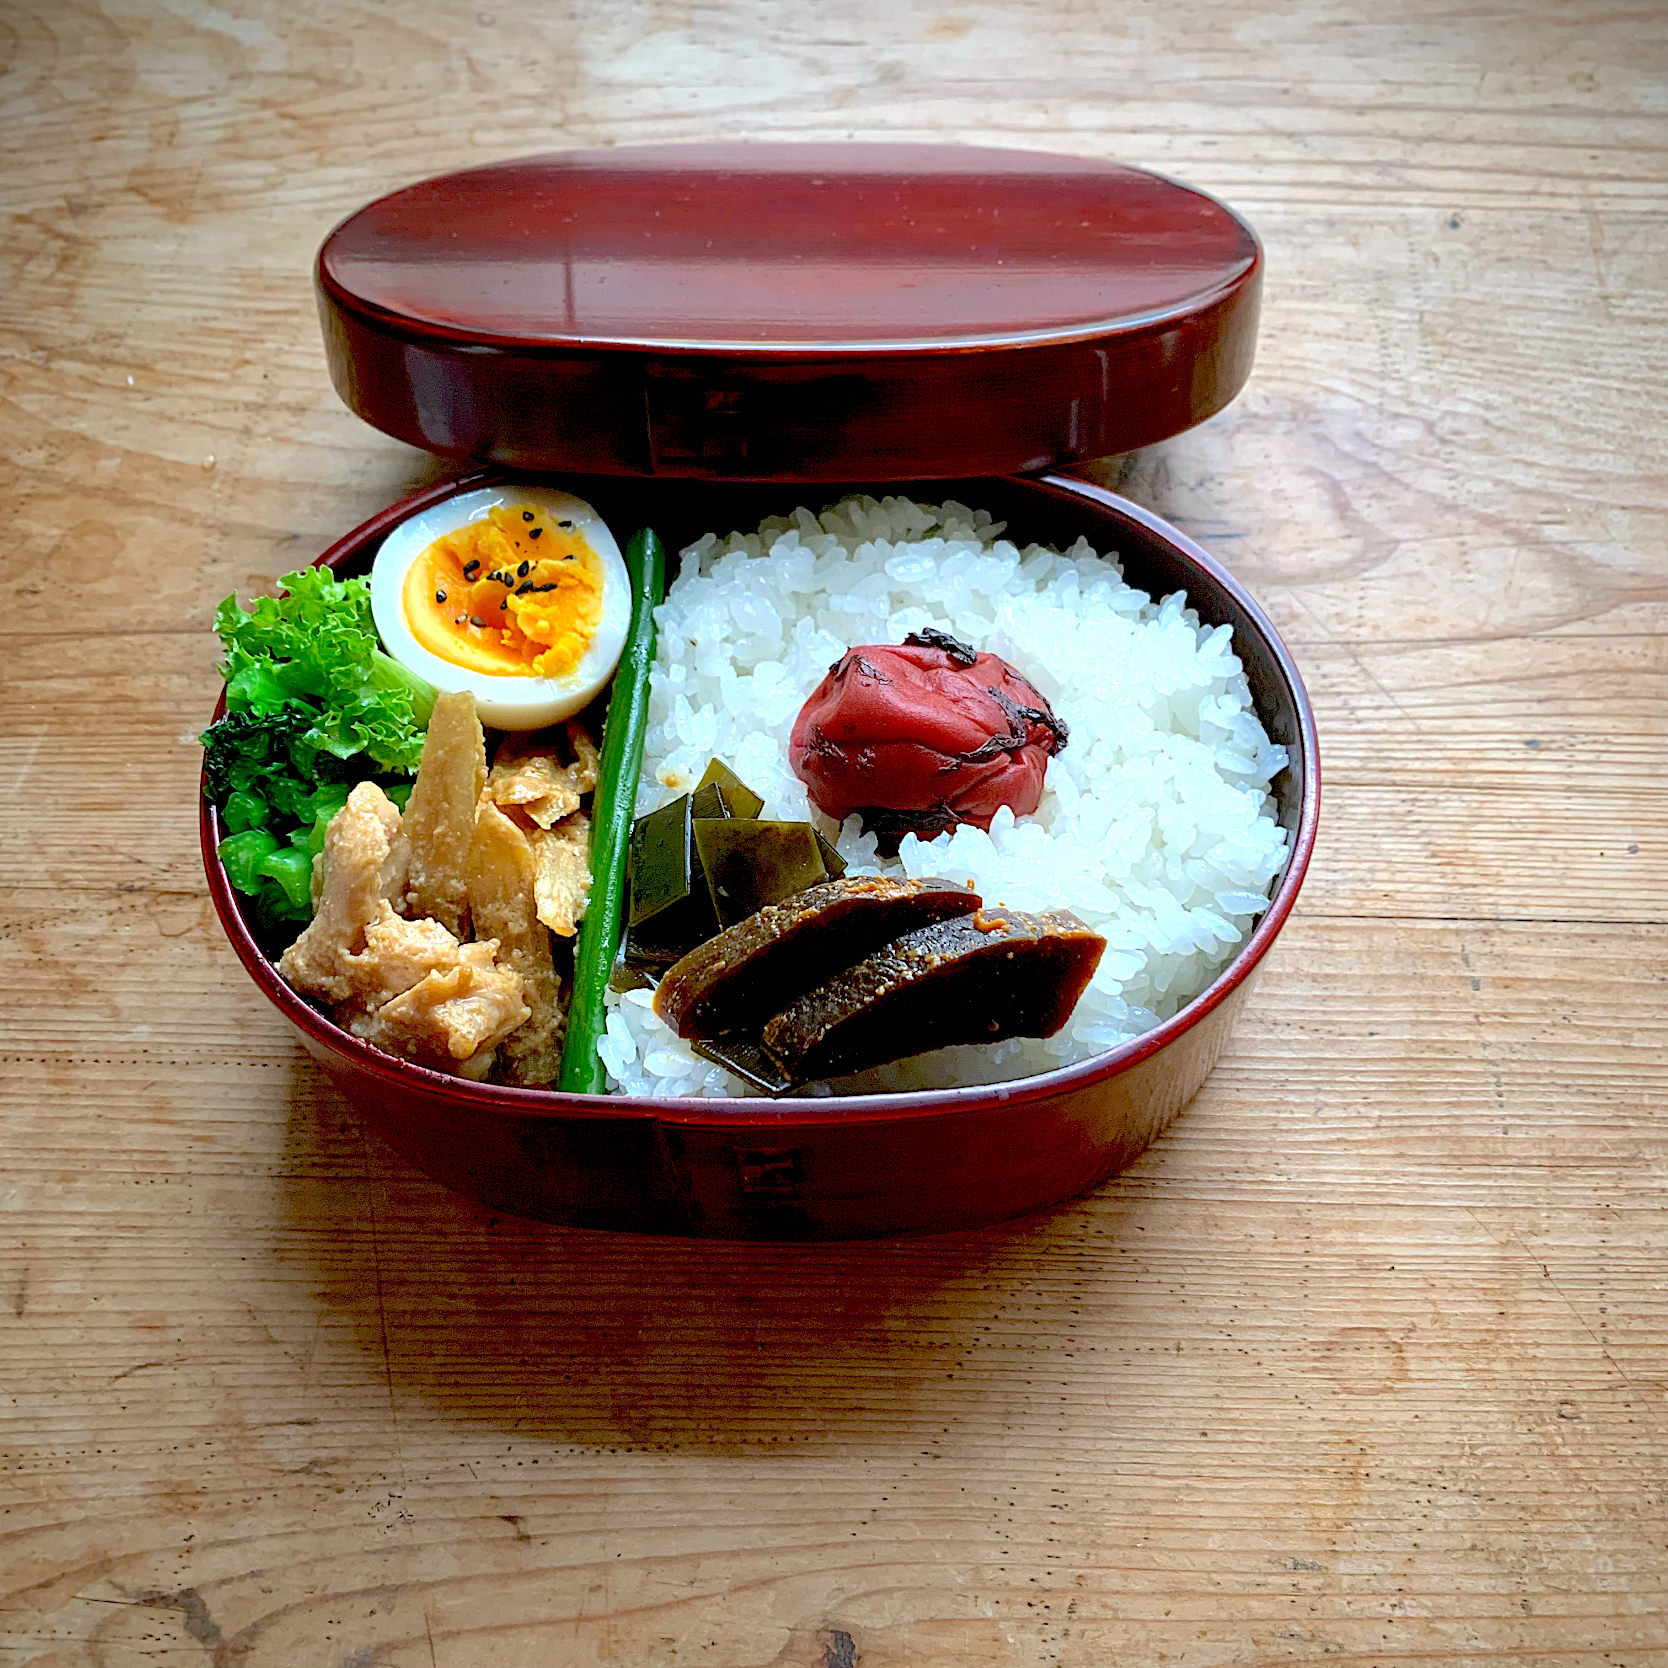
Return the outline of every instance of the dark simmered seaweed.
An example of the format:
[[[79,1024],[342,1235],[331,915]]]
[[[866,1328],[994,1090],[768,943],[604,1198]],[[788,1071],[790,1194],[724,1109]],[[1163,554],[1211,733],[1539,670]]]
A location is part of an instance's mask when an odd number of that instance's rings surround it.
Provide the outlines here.
[[[694,843],[692,798],[687,794],[636,820],[631,831],[628,862],[629,906],[626,945],[627,961],[636,967],[669,966],[695,944],[717,932],[718,924]]]
[[[693,835],[700,866],[709,889],[714,914],[721,928],[732,926],[766,906],[780,902],[830,877],[812,825],[805,823],[734,818],[694,820]]]
[[[759,820],[763,799],[714,758],[694,791],[636,820],[631,833],[629,864],[630,907],[625,950],[626,966],[640,974],[662,970],[721,930],[808,887],[844,875],[845,863],[831,845],[808,823]]]
[[[703,790],[715,785],[720,791],[726,807],[724,815],[743,818],[757,818],[764,808],[764,800],[744,783],[720,759],[712,758],[696,789],[697,800]],[[712,814],[697,809],[696,815]]]
[[[722,819],[745,813],[735,810],[723,786],[714,781],[704,781],[690,794],[692,818],[697,820],[708,819]]]
[[[730,1032],[718,1037],[693,1040],[691,1045],[693,1052],[721,1066],[745,1082],[773,1096],[779,1096],[796,1087],[796,1080],[786,1074],[764,1048],[757,1033],[753,1032]]]

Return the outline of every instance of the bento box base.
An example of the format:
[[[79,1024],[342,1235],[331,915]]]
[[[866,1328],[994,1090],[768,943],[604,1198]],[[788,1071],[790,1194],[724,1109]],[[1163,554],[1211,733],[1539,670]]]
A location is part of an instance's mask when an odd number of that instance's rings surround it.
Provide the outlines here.
[[[561,1226],[651,1235],[767,1242],[854,1239],[978,1228],[1063,1203],[1133,1164],[1198,1092],[1226,1042],[1248,991],[1249,980],[1181,1036],[1101,1083],[1050,1088],[1047,1078],[987,1089],[989,1105],[953,1106],[940,1114],[888,1117],[880,1096],[858,1103],[862,1110],[830,1115],[801,1100],[768,1124],[756,1119],[761,1102],[691,1101],[688,1111],[635,1110],[631,1101],[551,1096],[549,1108],[476,1116],[460,1140],[456,1112],[439,1097],[400,1088],[367,1095],[367,1082],[310,1038],[302,1038],[352,1106],[406,1159],[435,1181],[486,1208]]]
[[[339,1028],[286,984],[241,910],[216,853],[225,832],[206,798],[200,808],[201,841],[211,897],[239,960],[359,1112],[406,1158],[438,1182],[490,1209],[566,1226],[632,1233],[753,1241],[835,1240],[965,1230],[1042,1210],[1078,1195],[1131,1164],[1203,1085],[1250,987],[1250,976],[1290,914],[1314,844],[1320,781],[1312,712],[1298,672],[1268,619],[1225,569],[1162,519],[1085,480],[1051,477],[940,481],[909,490],[935,500],[978,504],[1010,524],[1013,538],[1068,548],[1080,535],[1121,559],[1129,581],[1159,597],[1181,590],[1206,621],[1229,625],[1260,719],[1291,761],[1274,779],[1275,816],[1290,838],[1288,862],[1251,937],[1196,1001],[1146,1036],[1080,1064],[1018,1083],[883,1096],[720,1101],[572,1096],[467,1083],[392,1059]],[[654,524],[674,550],[716,527],[750,526],[806,497],[797,487],[594,479],[565,482],[617,525]],[[364,572],[383,536],[413,514],[453,494],[507,479],[488,469],[423,490],[347,534],[320,559],[340,575]],[[823,502],[851,489],[886,496],[895,484],[818,489]]]

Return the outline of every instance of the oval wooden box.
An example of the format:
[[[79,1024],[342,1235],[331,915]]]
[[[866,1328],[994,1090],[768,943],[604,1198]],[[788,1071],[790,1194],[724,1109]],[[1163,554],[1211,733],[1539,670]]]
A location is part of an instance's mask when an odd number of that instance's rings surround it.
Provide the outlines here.
[[[353,1105],[409,1159],[438,1181],[492,1208],[560,1224],[634,1232],[742,1239],[834,1239],[965,1228],[1033,1211],[1076,1195],[1131,1163],[1199,1089],[1226,1042],[1257,967],[1291,912],[1313,848],[1320,790],[1313,714],[1298,671],[1266,616],[1234,579],[1189,539],[1140,507],[1079,479],[1013,477],[915,483],[909,492],[925,501],[950,496],[1006,519],[1010,537],[1065,546],[1082,533],[1098,550],[1118,552],[1130,581],[1158,596],[1183,588],[1204,621],[1231,624],[1260,718],[1291,759],[1273,786],[1293,849],[1268,910],[1239,954],[1201,996],[1154,1031],[1090,1061],[1012,1084],[881,1096],[726,1100],[631,1099],[474,1085],[389,1057],[340,1029],[285,985],[245,922],[215,853],[221,831],[212,805],[201,803],[202,848],[214,906],[242,963]],[[895,485],[803,487],[593,479],[563,479],[618,529],[653,524],[674,552],[705,531],[745,527],[807,501],[816,507],[854,489],[886,495]],[[453,493],[506,478],[484,470],[421,492],[366,522],[319,559],[344,575],[365,570],[384,534],[405,517]]]

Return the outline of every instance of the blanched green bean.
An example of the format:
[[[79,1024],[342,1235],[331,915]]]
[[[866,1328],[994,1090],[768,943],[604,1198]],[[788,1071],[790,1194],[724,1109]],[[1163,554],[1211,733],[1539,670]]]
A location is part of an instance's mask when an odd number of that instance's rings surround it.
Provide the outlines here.
[[[576,942],[574,975],[559,1083],[563,1092],[602,1093],[606,1078],[596,1048],[605,1028],[605,996],[620,938],[625,897],[625,867],[646,732],[649,683],[655,640],[654,609],[662,599],[665,581],[665,551],[654,531],[646,528],[631,539],[624,554],[632,589],[632,615],[626,643],[616,672],[605,724],[594,799],[590,854],[592,880],[588,904]]]

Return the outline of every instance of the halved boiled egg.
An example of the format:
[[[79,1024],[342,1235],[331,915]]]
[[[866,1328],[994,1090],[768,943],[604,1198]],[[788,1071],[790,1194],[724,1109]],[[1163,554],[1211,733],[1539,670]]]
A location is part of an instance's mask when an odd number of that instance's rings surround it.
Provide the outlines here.
[[[608,685],[623,649],[631,614],[630,585],[618,544],[593,507],[571,494],[535,486],[507,485],[460,494],[408,519],[388,535],[374,559],[370,581],[373,618],[387,654],[443,691],[474,693],[482,723],[508,731],[543,727],[577,713]]]

